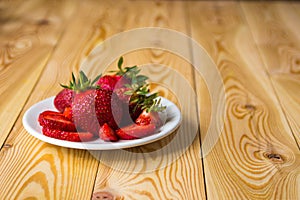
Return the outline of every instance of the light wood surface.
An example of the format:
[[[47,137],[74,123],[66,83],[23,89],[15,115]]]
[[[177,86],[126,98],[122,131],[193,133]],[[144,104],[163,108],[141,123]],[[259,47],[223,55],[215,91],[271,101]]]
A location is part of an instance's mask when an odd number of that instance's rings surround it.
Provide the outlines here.
[[[208,51],[218,66],[223,78],[227,96],[227,104],[225,126],[218,143],[211,152],[204,160],[204,166],[206,181],[207,197],[211,199],[298,199],[297,186],[299,171],[299,160],[295,159],[299,154],[299,150],[277,98],[269,78],[265,72],[265,68],[250,31],[244,18],[239,4],[235,2],[225,3],[197,3],[190,3],[190,15],[192,31],[192,37],[197,39]],[[254,15],[258,9],[254,9],[249,15]],[[276,158],[271,158],[270,155],[276,155]],[[198,13],[203,13],[197,19]],[[284,167],[285,163],[289,167]],[[238,189],[232,190],[233,187]]]
[[[299,10],[299,6],[292,7],[294,6],[278,2],[277,2],[270,5],[261,3],[253,5],[254,4],[245,3],[243,7],[245,11],[245,15],[249,22],[249,25],[252,31],[254,39],[261,54],[269,75],[271,79],[277,95],[282,107],[283,111],[287,118],[292,130],[293,134],[299,145],[300,143],[300,136],[299,132],[300,128],[299,116],[300,110],[299,104],[300,98],[298,88],[299,88],[300,56],[299,58],[300,46],[298,31],[300,31],[300,23],[297,19],[300,15]],[[253,15],[255,9],[256,10],[260,11]]]
[[[130,1],[126,0],[114,1],[42,1],[31,0],[27,1],[0,1],[0,195],[2,199],[191,199],[300,199],[300,135],[299,59],[300,4],[296,2],[277,2],[193,1]],[[171,52],[155,49],[145,49],[124,53],[125,65],[142,65],[145,74],[151,76],[154,82],[150,87],[179,106],[183,115],[182,127],[163,140],[140,147],[111,151],[90,151],[60,147],[43,142],[28,134],[22,124],[22,118],[26,110],[39,101],[56,94],[61,89],[58,83],[67,83],[72,71],[76,72],[81,68],[83,61],[88,62],[93,49],[107,39],[121,32],[143,27],[156,27],[172,29],[187,35],[194,39],[208,53],[200,55],[189,40],[182,43],[181,49],[195,60],[202,58],[204,68],[199,71],[195,70],[194,64]],[[222,100],[222,88],[218,86],[216,76],[211,76],[213,66],[217,70],[223,83],[226,101]],[[116,61],[107,66],[98,66],[97,70],[108,71],[116,66]],[[220,134],[210,126],[224,123],[224,127]],[[215,111],[218,119],[211,117],[214,112],[213,105],[221,109]],[[88,72],[94,75],[96,70],[92,69]],[[167,38],[156,38],[162,41]],[[227,106],[222,109],[223,102]]]

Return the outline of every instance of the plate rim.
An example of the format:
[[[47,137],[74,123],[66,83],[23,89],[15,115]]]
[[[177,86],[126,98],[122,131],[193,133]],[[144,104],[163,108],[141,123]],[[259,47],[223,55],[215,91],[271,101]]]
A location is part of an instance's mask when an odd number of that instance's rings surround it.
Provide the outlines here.
[[[163,134],[160,134],[163,130],[157,133],[143,138],[132,140],[120,140],[117,142],[103,142],[99,137],[95,140],[87,142],[75,142],[63,140],[58,139],[49,137],[44,135],[33,127],[32,127],[28,121],[30,116],[35,116],[35,122],[39,127],[38,120],[38,114],[46,110],[52,110],[57,111],[54,106],[53,103],[55,96],[53,96],[42,100],[34,104],[29,108],[25,112],[22,119],[22,123],[26,131],[27,132],[34,137],[46,143],[49,143],[53,145],[69,148],[75,149],[94,150],[113,150],[122,149],[140,146],[155,142],[162,139],[170,134],[179,127],[182,121],[182,116],[180,111],[178,107],[171,101],[163,97],[159,96],[162,100],[162,104],[164,102],[169,105],[166,106],[173,108],[172,110],[175,114],[175,116],[171,124],[173,124],[169,130],[165,130]],[[35,109],[39,108],[39,107],[43,106],[44,103],[50,107],[42,109],[39,113],[35,113]],[[98,141],[100,141],[104,143],[93,143]],[[163,127],[169,123],[167,122]]]

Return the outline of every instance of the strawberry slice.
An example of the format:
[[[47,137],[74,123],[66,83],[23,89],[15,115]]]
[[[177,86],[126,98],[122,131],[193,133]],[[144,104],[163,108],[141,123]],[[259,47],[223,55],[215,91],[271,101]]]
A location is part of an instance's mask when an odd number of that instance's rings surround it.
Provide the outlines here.
[[[117,130],[116,133],[119,137],[121,139],[125,140],[129,140],[141,138],[148,136],[149,136],[155,133],[156,127],[154,124],[150,124],[142,126],[136,124],[132,124],[132,125],[127,126]]]
[[[74,123],[67,118],[61,113],[53,111],[44,111],[39,115],[39,119],[38,120],[41,126],[46,127],[53,129],[56,129],[64,131],[76,131],[76,128]]]
[[[73,121],[73,115],[72,108],[70,107],[66,107],[64,110],[63,115],[68,119],[71,121]]]
[[[113,129],[112,130],[106,122],[99,130],[99,136],[102,140],[107,141],[117,141],[118,139],[118,138]]]
[[[65,140],[75,142],[88,141],[92,140],[94,136],[92,133],[88,132],[72,132],[59,130],[48,128],[50,127],[43,127],[42,130],[43,134],[49,137],[58,139],[63,140]]]
[[[154,124],[156,127],[157,128],[161,127],[163,124],[162,120],[161,120],[159,115],[158,112],[153,111],[147,112],[144,110],[135,121],[136,123],[137,124],[141,126],[152,124]]]

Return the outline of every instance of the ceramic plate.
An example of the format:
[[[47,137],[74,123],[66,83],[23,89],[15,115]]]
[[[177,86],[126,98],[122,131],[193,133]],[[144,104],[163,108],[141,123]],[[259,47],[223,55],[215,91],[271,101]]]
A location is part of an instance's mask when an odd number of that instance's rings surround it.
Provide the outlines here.
[[[161,139],[165,137],[171,133],[180,125],[181,121],[181,115],[180,111],[175,104],[168,100],[160,96],[162,105],[167,106],[166,112],[167,116],[166,123],[154,134],[150,136],[144,138],[132,140],[120,140],[116,142],[105,142],[99,138],[95,140],[86,142],[74,142],[61,140],[49,137],[42,134],[42,129],[38,122],[38,117],[40,113],[46,110],[51,110],[56,111],[56,110],[53,104],[54,96],[39,102],[31,107],[27,110],[23,117],[23,125],[28,132],[33,136],[43,141],[54,145],[71,148],[93,150],[106,150],[127,148],[139,146],[153,142]]]

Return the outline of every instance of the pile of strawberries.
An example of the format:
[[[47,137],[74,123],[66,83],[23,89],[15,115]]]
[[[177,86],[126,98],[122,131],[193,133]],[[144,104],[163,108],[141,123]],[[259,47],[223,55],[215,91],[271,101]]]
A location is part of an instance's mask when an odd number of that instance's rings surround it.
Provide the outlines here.
[[[131,140],[148,136],[154,134],[164,123],[159,113],[165,109],[161,104],[157,93],[150,93],[147,81],[148,77],[139,74],[141,70],[136,66],[122,68],[123,58],[121,57],[118,62],[118,70],[112,71],[110,75],[99,75],[94,80],[90,80],[83,71],[79,71],[79,76],[77,80],[72,72],[72,79],[68,85],[62,85],[63,89],[57,94],[54,100],[54,105],[58,111],[52,111],[48,110],[40,113],[38,120],[42,128],[43,134],[53,138],[77,142],[84,141],[88,141],[100,138],[105,141]]]

